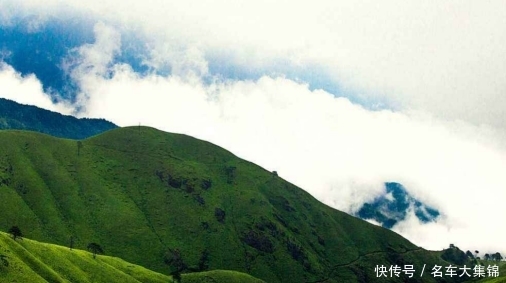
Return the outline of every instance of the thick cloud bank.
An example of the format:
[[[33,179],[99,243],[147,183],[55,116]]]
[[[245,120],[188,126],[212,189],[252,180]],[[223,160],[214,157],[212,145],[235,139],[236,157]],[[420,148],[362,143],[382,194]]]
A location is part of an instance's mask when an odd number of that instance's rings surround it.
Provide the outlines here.
[[[303,188],[328,205],[352,213],[384,192],[384,182],[400,182],[413,197],[442,213],[436,223],[422,224],[413,212],[392,228],[417,244],[427,248],[440,249],[452,243],[463,249],[506,252],[506,230],[499,219],[506,196],[506,154],[504,124],[505,56],[503,47],[506,24],[500,1],[477,7],[468,1],[418,4],[411,2],[388,3],[380,6],[372,1],[353,4],[315,2],[310,6],[292,2],[280,4],[217,1],[207,8],[201,3],[158,1],[86,2],[53,0],[41,7],[34,1],[25,1],[24,6],[13,10],[12,15],[38,13],[46,16],[75,10],[97,20],[93,27],[95,41],[70,49],[61,65],[78,88],[74,101],[55,100],[54,95],[46,93],[35,76],[22,76],[5,63],[0,71],[0,96],[64,112],[75,111],[81,116],[106,118],[121,126],[141,124],[190,135],[210,141],[260,165]],[[283,72],[292,65],[309,74],[313,65],[324,71],[332,84],[341,86],[339,94]],[[139,73],[131,62],[115,60],[124,54],[126,35],[136,32],[144,51],[142,63],[148,71]],[[213,73],[214,58],[226,58],[231,69],[256,75],[249,78],[238,78],[228,73]],[[368,102],[379,98],[383,106],[378,109]],[[357,98],[364,99],[362,104],[353,103]],[[1,5],[9,5],[10,1],[0,1]],[[457,27],[463,20],[466,28]]]
[[[486,123],[506,127],[503,110],[506,106],[506,81],[504,76],[506,70],[506,4],[501,0],[482,2],[469,0],[423,1],[402,1],[390,0],[379,3],[370,0],[352,1],[238,1],[220,0],[209,2],[198,1],[130,0],[120,2],[112,0],[93,0],[84,2],[75,0],[21,1],[1,0],[3,22],[12,22],[15,17],[28,17],[29,29],[36,30],[52,17],[59,18],[83,17],[107,21],[124,30],[138,34],[146,34],[145,43],[152,52],[148,61],[155,67],[169,65],[177,69],[184,62],[202,67],[203,60],[196,61],[199,53],[212,58],[221,58],[236,69],[260,69],[264,71],[289,71],[281,65],[288,64],[292,68],[315,65],[321,67],[333,81],[344,88],[360,90],[360,98],[392,106],[428,111],[439,117],[466,120],[478,123]],[[220,62],[210,62],[216,66]]]

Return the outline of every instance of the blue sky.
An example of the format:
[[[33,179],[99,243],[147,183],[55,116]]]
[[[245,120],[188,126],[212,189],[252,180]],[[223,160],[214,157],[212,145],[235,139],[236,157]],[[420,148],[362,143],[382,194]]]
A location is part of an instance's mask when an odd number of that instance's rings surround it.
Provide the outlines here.
[[[44,91],[51,92],[57,92],[65,96],[70,95],[75,92],[75,88],[65,72],[61,67],[62,60],[69,54],[69,50],[85,43],[89,43],[93,42],[93,35],[90,31],[90,26],[83,26],[79,23],[68,21],[60,21],[55,18],[45,24],[35,31],[30,30],[27,19],[17,19],[10,25],[1,27],[0,32],[0,37],[2,38],[1,49],[5,53],[3,61],[12,66],[23,75],[35,74],[42,83],[44,87]]]
[[[392,228],[422,247],[440,249],[453,243],[462,248],[505,252],[506,229],[497,226],[495,217],[485,219],[474,212],[481,209],[489,215],[501,215],[506,195],[506,178],[501,169],[506,167],[506,95],[506,12],[503,1],[491,1],[486,4],[469,1],[384,1],[380,6],[374,1],[212,1],[118,1],[106,0],[81,2],[72,0],[22,1],[0,0],[0,96],[67,114],[105,118],[122,126],[142,124],[173,132],[183,133],[213,142],[269,170],[276,170],[282,177],[304,189],[326,204],[350,213],[385,192],[384,182],[399,182],[416,198],[442,212],[438,222],[423,224],[413,214]],[[488,242],[481,242],[483,230],[491,230]]]

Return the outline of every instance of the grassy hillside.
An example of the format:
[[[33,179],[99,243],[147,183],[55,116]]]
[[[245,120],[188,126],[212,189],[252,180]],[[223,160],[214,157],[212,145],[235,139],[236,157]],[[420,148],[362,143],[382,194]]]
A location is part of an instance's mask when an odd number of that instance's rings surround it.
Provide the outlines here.
[[[94,258],[88,251],[78,250],[51,244],[43,243],[27,239],[14,241],[11,237],[4,233],[0,233],[0,253],[6,261],[0,264],[0,282],[75,282],[108,282],[163,283],[172,282],[172,277],[154,272],[140,266],[126,262],[118,258],[99,255]],[[203,282],[247,282],[255,283],[263,282],[246,274],[230,271],[217,270],[213,271],[183,275],[182,283]]]
[[[424,264],[445,264],[436,253],[431,253],[417,247],[394,232],[378,227],[322,204],[304,191],[256,165],[238,158],[229,152],[212,144],[183,135],[165,133],[151,128],[133,127],[116,129],[83,141],[66,140],[24,131],[0,131],[0,197],[3,211],[0,217],[0,229],[6,230],[13,225],[18,225],[27,237],[67,246],[72,235],[76,238],[75,246],[83,248],[90,242],[99,243],[108,255],[114,255],[156,271],[167,273],[170,267],[164,263],[179,254],[186,271],[226,269],[244,272],[269,282],[396,282],[391,278],[377,278],[374,271],[375,265],[412,264],[420,270]],[[422,282],[430,282],[432,278],[424,277]]]
[[[39,108],[34,106],[22,105],[10,100],[0,98],[0,130],[7,129],[29,130],[48,134],[59,137],[74,139],[83,139],[117,127],[117,126],[110,122],[102,119],[78,119],[72,116],[67,116],[54,112]]]
[[[27,239],[14,241],[11,237],[4,233],[0,233],[0,254],[5,255],[8,262],[8,266],[0,265],[0,282],[120,282],[170,282],[170,277],[162,274],[153,272],[139,266],[133,265],[120,259],[106,256],[97,256],[95,260],[90,253],[82,250],[73,250],[71,251],[67,248],[55,245],[41,243]]]

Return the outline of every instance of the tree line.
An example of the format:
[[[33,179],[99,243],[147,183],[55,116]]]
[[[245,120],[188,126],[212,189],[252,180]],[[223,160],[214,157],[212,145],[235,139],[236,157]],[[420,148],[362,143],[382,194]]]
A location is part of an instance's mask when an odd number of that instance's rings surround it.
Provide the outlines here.
[[[504,259],[500,252],[492,253],[487,253],[483,256],[483,260],[479,255],[479,251],[475,249],[474,254],[469,249],[465,253],[453,244],[450,244],[449,249],[444,249],[441,256],[444,260],[461,265],[465,264],[467,262],[472,262],[477,263],[478,260],[495,261],[500,261]]]

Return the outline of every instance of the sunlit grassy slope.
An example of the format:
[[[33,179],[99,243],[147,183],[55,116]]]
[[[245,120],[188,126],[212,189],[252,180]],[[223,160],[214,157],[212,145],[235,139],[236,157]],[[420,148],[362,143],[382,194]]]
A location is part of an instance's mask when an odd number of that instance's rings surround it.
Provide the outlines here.
[[[85,251],[75,249],[71,251],[67,248],[51,244],[46,244],[26,239],[14,241],[11,237],[4,233],[0,233],[0,253],[6,256],[8,266],[0,265],[0,282],[169,282],[170,278],[168,276],[153,272],[139,266],[128,263],[120,259],[106,256],[98,256],[95,260],[90,253]]]
[[[163,283],[172,282],[172,277],[154,272],[140,266],[132,264],[115,257],[97,255],[95,259],[90,252],[73,249],[52,244],[42,243],[27,239],[18,240],[14,241],[11,237],[4,233],[0,233],[0,255],[3,255],[7,263],[0,262],[0,282],[79,282],[128,282]],[[263,282],[246,274],[232,271],[218,270],[214,271],[188,274],[183,275],[182,283],[203,282],[257,282]]]
[[[26,236],[41,241],[67,245],[72,234],[76,239],[76,247],[83,248],[90,242],[99,243],[108,255],[113,255],[162,273],[169,272],[163,258],[168,249],[179,249],[188,270],[221,269],[241,271],[269,282],[391,282],[396,280],[375,278],[375,265],[412,264],[419,268],[426,264],[444,263],[436,253],[431,253],[417,247],[392,231],[378,227],[322,204],[306,192],[277,176],[210,143],[183,135],[167,133],[144,127],[130,127],[112,130],[81,142],[21,131],[0,131],[0,195],[2,210],[0,217],[0,229],[6,230],[13,225],[19,226]],[[199,264],[205,250],[209,253],[207,265]],[[431,278],[424,278],[423,282],[430,282]]]

